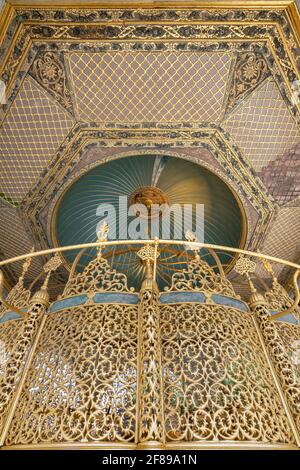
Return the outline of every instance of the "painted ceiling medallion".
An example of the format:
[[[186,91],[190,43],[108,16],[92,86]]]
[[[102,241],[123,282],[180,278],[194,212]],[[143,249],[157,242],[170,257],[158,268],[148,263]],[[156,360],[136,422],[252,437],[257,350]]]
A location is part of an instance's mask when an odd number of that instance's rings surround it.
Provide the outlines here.
[[[234,71],[233,82],[229,97],[228,106],[230,108],[234,107],[240,100],[244,96],[255,89],[264,79],[270,75],[270,72],[266,62],[260,54],[252,53],[246,53],[244,54],[239,54]]]
[[[168,204],[168,197],[163,191],[156,187],[150,186],[144,186],[146,187],[141,187],[136,190],[130,195],[129,200],[129,205],[141,204],[146,206],[148,213],[148,217],[154,218],[159,216],[161,212],[161,209],[156,207],[157,205]]]
[[[63,54],[58,54],[47,50],[46,52],[40,53],[33,63],[30,73],[33,78],[47,91],[66,109],[73,114],[73,105],[65,71],[64,57]]]

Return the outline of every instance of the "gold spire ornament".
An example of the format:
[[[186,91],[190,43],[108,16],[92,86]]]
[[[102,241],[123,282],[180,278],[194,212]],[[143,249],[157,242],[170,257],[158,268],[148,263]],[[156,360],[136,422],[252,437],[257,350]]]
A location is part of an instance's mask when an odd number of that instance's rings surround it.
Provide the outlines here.
[[[0,318],[6,312],[11,311],[16,313],[24,317],[25,314],[22,308],[27,309],[29,299],[31,294],[30,290],[26,289],[24,286],[24,279],[30,267],[32,259],[31,257],[27,257],[24,262],[21,275],[17,283],[10,291],[5,299],[3,298],[4,282],[4,274],[0,269]],[[31,248],[30,254],[34,252],[34,247]]]
[[[264,297],[261,293],[257,291],[250,276],[250,273],[254,273],[256,268],[256,263],[245,256],[241,255],[238,259],[234,268],[235,271],[239,274],[246,277],[251,291],[251,295],[249,299],[249,305],[253,308],[259,305],[264,305],[266,302]]]
[[[157,258],[160,256],[160,252],[157,250],[157,246],[153,246],[148,244],[143,247],[137,252],[138,257],[141,259],[145,267],[145,276],[141,288],[141,292],[153,290],[153,289],[158,290],[157,284],[153,276],[153,268],[156,263]]]
[[[108,223],[104,220],[101,225],[98,231],[97,236],[98,237],[97,240],[99,243],[104,243],[107,241],[108,237],[109,227]],[[97,255],[98,259],[102,257],[102,251],[104,247],[103,245],[99,245],[99,247],[97,247]]]
[[[52,272],[57,270],[58,267],[62,264],[62,260],[58,253],[57,253],[45,264],[43,269],[46,274],[46,276],[43,283],[41,287],[33,296],[30,302],[31,304],[35,303],[43,305],[46,307],[49,305],[49,300],[48,286],[50,277]]]

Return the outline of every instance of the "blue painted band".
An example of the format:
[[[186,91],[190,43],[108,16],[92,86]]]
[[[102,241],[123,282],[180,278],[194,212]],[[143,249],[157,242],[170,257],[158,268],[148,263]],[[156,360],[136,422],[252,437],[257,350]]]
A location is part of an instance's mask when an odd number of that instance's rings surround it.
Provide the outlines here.
[[[2,318],[0,318],[0,323],[4,323],[11,320],[20,319],[22,318],[22,316],[14,312],[8,312],[4,314]],[[23,311],[26,312],[26,310]]]
[[[160,301],[162,304],[166,304],[186,302],[201,303],[205,303],[206,297],[203,292],[183,291],[178,291],[176,292],[172,292],[162,293],[160,296]],[[212,294],[211,298],[213,302],[217,304],[222,305],[230,306],[243,311],[249,311],[248,305],[243,301],[222,295],[218,294]]]
[[[98,293],[94,295],[93,300],[95,304],[101,303],[124,304],[137,304],[139,299],[138,294],[124,293]],[[86,304],[88,300],[88,296],[85,294],[83,294],[59,300],[53,303],[49,308],[48,313],[54,313],[60,310]]]

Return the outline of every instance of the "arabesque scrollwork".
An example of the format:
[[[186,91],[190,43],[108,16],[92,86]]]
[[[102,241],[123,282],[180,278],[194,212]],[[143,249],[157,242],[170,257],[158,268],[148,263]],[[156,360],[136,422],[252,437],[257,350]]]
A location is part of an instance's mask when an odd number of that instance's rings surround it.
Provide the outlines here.
[[[205,261],[201,259],[199,254],[196,254],[194,258],[187,263],[187,268],[173,274],[170,288],[164,289],[167,291],[186,291],[184,290],[202,291],[210,293],[217,293],[235,297],[236,295],[230,281],[220,274],[215,272],[213,268]]]
[[[189,305],[183,303],[175,306],[163,306],[161,310],[162,323],[161,327],[164,381],[165,425],[167,440],[172,441],[226,440],[288,442],[294,440],[269,370],[264,362],[263,352],[250,313],[240,312],[231,307],[204,305]]]
[[[108,227],[104,223],[99,233],[98,241],[91,245],[96,249],[95,257],[80,274],[76,272],[77,255],[64,294],[52,302],[48,290],[51,274],[61,267],[60,248],[53,250],[54,255],[44,264],[42,286],[28,299],[26,295],[27,311],[24,317],[1,317],[0,322],[0,444],[7,448],[74,448],[78,447],[167,448],[210,445],[294,448],[300,447],[299,322],[288,322],[284,315],[278,321],[271,321],[274,305],[270,301],[278,282],[274,274],[270,257],[240,250],[235,270],[248,280],[250,296],[248,304],[236,295],[224,272],[220,273],[201,259],[199,249],[206,247],[211,255],[216,246],[199,244],[191,239],[180,243],[196,253],[187,267],[174,274],[170,288],[160,293],[156,279],[156,262],[161,253],[159,240],[132,242],[142,246],[135,252],[144,275],[138,294],[127,288],[126,274],[116,272],[104,256],[106,245],[122,243],[108,241]],[[261,260],[273,279],[271,288],[262,293],[258,291],[256,275],[257,264],[252,258]],[[20,284],[30,264],[26,261]],[[293,301],[286,292],[284,301]],[[30,253],[27,260],[38,254]],[[300,268],[287,261],[293,268]]]
[[[29,370],[20,400],[7,439],[7,445],[44,442],[73,442],[106,441],[133,442],[135,437],[136,419],[137,332],[137,306],[107,305],[70,308],[48,317],[38,344],[34,360]]]

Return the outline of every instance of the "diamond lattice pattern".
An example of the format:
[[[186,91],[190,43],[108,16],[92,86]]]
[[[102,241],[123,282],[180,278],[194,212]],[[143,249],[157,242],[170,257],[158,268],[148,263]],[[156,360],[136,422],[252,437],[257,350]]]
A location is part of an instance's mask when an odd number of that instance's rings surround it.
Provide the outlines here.
[[[280,209],[276,218],[268,233],[263,245],[260,249],[261,252],[271,256],[280,257],[280,258],[293,261],[299,257],[300,245],[299,239],[300,227],[300,207],[285,207]],[[283,265],[276,264],[274,263],[273,267],[276,274],[279,275]],[[262,268],[257,270],[257,275],[266,275],[266,272]]]
[[[300,140],[300,133],[275,83],[271,81],[266,81],[264,85],[254,92],[227,120],[224,125],[225,129],[230,133],[234,140],[241,148],[252,164],[255,169],[259,171],[269,162],[275,160],[277,156],[282,154],[295,144]]]
[[[76,98],[78,114],[81,120],[101,122],[191,122],[219,121],[222,115],[225,91],[231,60],[230,55],[222,53],[205,53],[201,54],[184,52],[180,53],[144,52],[110,52],[106,53],[71,53],[70,58],[70,66]]]
[[[36,86],[31,79],[26,78],[21,89],[0,129],[0,148],[1,164],[0,183],[1,191],[16,201],[20,201],[46,166],[58,147],[73,125],[73,121],[69,114],[49,98],[46,93]]]
[[[29,238],[17,209],[12,207],[0,200],[0,231],[1,235],[0,244],[0,250],[3,254],[5,259],[9,259],[9,258],[27,253],[31,250],[33,243]],[[31,266],[29,275],[37,276],[40,272],[42,266],[39,258],[35,258]],[[17,276],[21,276],[23,261],[11,264],[12,269],[16,272]]]

